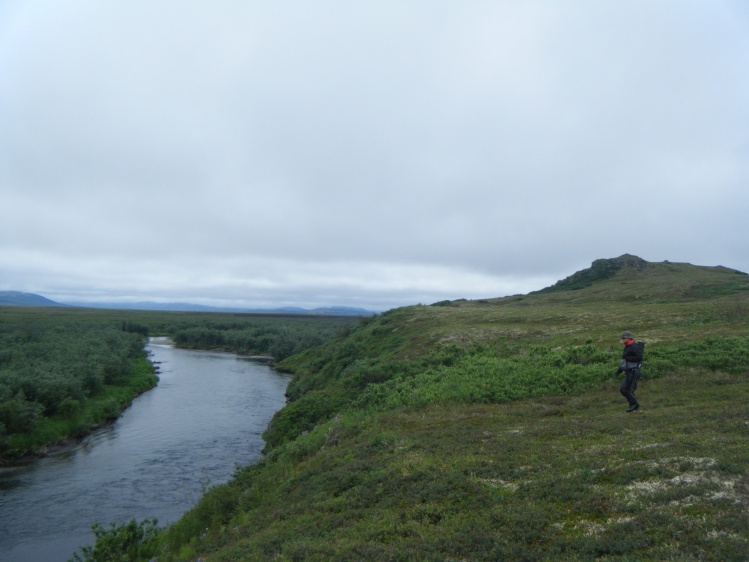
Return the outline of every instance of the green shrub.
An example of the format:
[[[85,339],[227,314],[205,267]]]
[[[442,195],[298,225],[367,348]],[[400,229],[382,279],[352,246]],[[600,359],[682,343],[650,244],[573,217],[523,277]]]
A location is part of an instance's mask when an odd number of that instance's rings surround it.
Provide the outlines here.
[[[239,501],[239,491],[235,485],[225,484],[208,489],[198,503],[180,518],[178,522],[167,529],[164,538],[167,544],[174,546],[188,542],[190,537],[198,536],[206,529],[212,526],[219,526],[225,524],[235,512]]]
[[[156,552],[157,546],[156,539],[158,532],[156,526],[158,520],[144,520],[138,523],[133,519],[127,523],[119,526],[112,523],[108,529],[98,524],[93,525],[92,529],[96,539],[95,545],[82,547],[80,553],[75,553],[70,562],[136,562],[150,559]]]
[[[81,410],[81,403],[77,400],[70,397],[66,397],[61,403],[58,409],[58,413],[62,416],[66,418],[73,418],[79,415]]]
[[[295,401],[290,403],[280,412],[275,415],[263,435],[268,450],[297,437],[303,432],[309,431],[322,421],[328,420],[344,406],[344,398],[330,393],[312,392]]]
[[[44,410],[44,406],[34,401],[27,401],[23,392],[21,391],[12,399],[0,403],[0,423],[3,423],[8,433],[12,434],[32,431],[42,417]]]
[[[6,429],[4,423],[0,422],[0,452],[4,451],[7,448],[8,444],[8,438],[6,433]]]
[[[222,348],[253,355],[269,355],[280,361],[310,348],[321,344],[350,327],[358,318],[348,316],[334,317],[289,317],[249,318],[245,321],[205,320],[198,326],[192,324],[174,328],[171,332],[176,345],[182,347],[199,349]]]

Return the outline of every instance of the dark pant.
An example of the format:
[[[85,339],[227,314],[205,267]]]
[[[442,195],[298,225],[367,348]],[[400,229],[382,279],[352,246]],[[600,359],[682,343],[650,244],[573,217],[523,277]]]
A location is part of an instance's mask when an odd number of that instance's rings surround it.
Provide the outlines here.
[[[628,400],[630,407],[639,404],[634,393],[637,387],[637,383],[640,376],[640,368],[635,369],[627,369],[625,372],[625,376],[621,384],[620,389],[621,394]]]

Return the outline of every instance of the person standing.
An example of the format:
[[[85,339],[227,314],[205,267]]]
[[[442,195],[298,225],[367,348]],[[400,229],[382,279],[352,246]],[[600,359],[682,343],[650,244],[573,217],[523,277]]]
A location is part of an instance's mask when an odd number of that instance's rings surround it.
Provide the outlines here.
[[[636,342],[632,333],[628,331],[622,333],[621,338],[624,348],[619,368],[617,369],[616,374],[624,373],[624,378],[621,384],[620,389],[621,394],[628,400],[629,406],[626,412],[630,413],[640,408],[640,405],[634,393],[637,387],[637,383],[640,376],[640,369],[643,358],[644,342],[638,341]]]

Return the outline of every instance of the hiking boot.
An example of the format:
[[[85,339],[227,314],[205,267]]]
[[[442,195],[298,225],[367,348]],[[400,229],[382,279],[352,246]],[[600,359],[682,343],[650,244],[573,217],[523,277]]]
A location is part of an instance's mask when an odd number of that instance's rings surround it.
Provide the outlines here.
[[[632,404],[634,405],[630,405],[630,407],[625,411],[628,413],[638,410],[640,406],[639,404]]]

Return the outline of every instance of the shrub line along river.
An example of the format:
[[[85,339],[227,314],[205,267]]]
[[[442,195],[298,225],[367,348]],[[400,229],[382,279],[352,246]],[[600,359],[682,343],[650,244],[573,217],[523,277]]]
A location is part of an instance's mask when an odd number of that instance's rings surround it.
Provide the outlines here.
[[[0,559],[4,562],[60,562],[69,560],[81,545],[93,544],[92,524],[119,524],[134,519],[158,518],[160,526],[174,522],[197,501],[208,487],[229,480],[236,466],[249,464],[259,459],[263,447],[262,434],[274,413],[285,404],[284,392],[291,377],[274,371],[269,365],[230,353],[174,349],[167,340],[153,338],[147,346],[152,361],[159,366],[159,385],[135,399],[130,407],[114,423],[100,428],[73,446],[53,450],[45,457],[15,466],[0,469]]]

